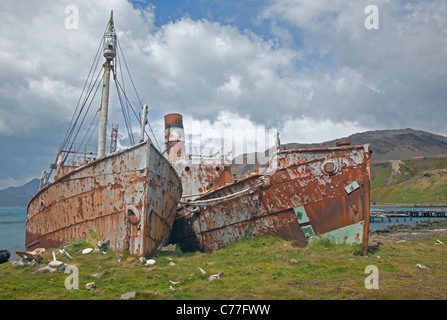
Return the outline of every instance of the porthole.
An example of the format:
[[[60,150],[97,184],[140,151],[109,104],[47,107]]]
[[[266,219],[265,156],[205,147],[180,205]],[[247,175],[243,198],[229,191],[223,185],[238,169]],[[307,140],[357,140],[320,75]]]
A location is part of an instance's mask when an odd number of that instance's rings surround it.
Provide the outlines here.
[[[138,210],[138,209],[131,205],[128,205],[126,208],[126,216],[127,222],[132,223],[130,224],[137,225],[140,221],[140,214]]]
[[[332,160],[326,160],[322,165],[322,171],[329,175],[333,175],[333,174],[337,173],[338,169],[338,166],[336,162]]]

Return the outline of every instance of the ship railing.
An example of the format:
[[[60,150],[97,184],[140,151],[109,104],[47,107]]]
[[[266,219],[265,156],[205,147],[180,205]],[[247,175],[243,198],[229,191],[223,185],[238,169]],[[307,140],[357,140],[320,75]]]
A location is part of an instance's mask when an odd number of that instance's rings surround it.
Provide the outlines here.
[[[61,157],[64,159],[63,165],[66,166],[78,167],[83,165],[96,159],[97,157],[96,146],[91,145],[87,145],[79,146],[75,144],[71,149],[67,150],[60,150]]]

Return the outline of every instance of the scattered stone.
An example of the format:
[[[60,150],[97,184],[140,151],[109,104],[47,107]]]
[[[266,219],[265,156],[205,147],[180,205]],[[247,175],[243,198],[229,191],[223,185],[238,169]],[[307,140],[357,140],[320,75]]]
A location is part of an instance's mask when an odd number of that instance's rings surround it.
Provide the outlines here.
[[[82,249],[82,254],[87,254],[93,251],[93,248],[87,248],[83,250]]]
[[[66,267],[66,264],[64,262],[58,261],[51,261],[48,265],[49,267],[54,268],[58,271],[64,271]]]
[[[89,282],[91,283],[87,283],[85,287],[86,287],[87,290],[91,290],[96,289],[96,285],[95,282]]]
[[[223,276],[223,271],[221,271],[216,275],[212,275],[209,277],[209,281],[211,281],[219,279]]]
[[[100,273],[90,274],[91,277],[98,278],[102,277],[104,274],[112,271],[116,269],[114,268],[109,268],[104,270]]]
[[[145,265],[152,265],[156,263],[156,261],[152,259],[148,259],[150,260],[147,260]]]
[[[11,265],[14,267],[16,267],[24,264],[22,262],[21,260],[13,260],[12,262],[11,260]]]
[[[421,268],[419,269],[425,270],[426,268],[426,266],[420,264],[416,264],[416,267]]]
[[[156,263],[156,261],[152,259],[150,259],[146,260],[144,257],[140,257],[139,261],[144,265],[152,265]]]
[[[98,246],[96,247],[94,251],[97,252],[104,252],[104,254],[106,250],[107,250],[110,243],[110,240],[107,240],[107,241],[103,243],[100,241],[98,242]]]
[[[342,284],[339,288],[343,290],[354,290],[352,287],[346,286]]]
[[[141,264],[141,262],[137,261],[139,260],[133,259],[130,261],[130,265],[135,267],[136,266],[142,265]]]
[[[175,263],[171,261],[169,264],[169,266],[176,266],[176,264]]]
[[[17,249],[16,254],[22,258],[22,260],[30,260],[28,261],[36,260],[37,263],[41,263],[39,262],[43,261],[43,256],[42,256],[45,251],[45,249],[43,248],[39,248],[32,251],[22,251],[18,250]]]
[[[57,251],[56,254],[65,254],[68,258],[73,259],[69,253],[65,250],[65,248],[62,249]]]
[[[290,263],[295,264],[299,262],[296,260],[297,259],[292,258],[291,260],[290,258]]]
[[[161,252],[171,252],[175,251],[176,247],[176,244],[168,244],[170,245],[161,248]]]
[[[30,259],[21,259],[22,263],[22,265],[29,266],[34,266],[40,264],[43,259],[42,260]]]
[[[34,266],[40,264],[41,260],[31,259],[17,259],[19,260],[15,260],[11,261],[11,265],[14,267],[21,266]]]
[[[43,267],[35,271],[34,274],[38,275],[41,274],[49,272],[54,272],[58,269],[54,268],[53,268],[49,266],[44,266],[46,267]]]
[[[92,274],[89,276],[96,278],[100,278],[101,277],[103,273],[95,273],[97,274]]]
[[[122,300],[127,300],[134,299],[136,296],[136,292],[128,292],[126,293],[121,295],[120,298]]]

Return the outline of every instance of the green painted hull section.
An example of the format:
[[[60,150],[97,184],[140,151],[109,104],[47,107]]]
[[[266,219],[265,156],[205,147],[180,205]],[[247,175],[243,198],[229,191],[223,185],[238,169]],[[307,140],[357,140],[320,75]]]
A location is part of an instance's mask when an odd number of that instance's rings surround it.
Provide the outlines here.
[[[363,230],[365,222],[361,221],[357,223],[352,225],[351,225],[338,229],[332,231],[324,234],[314,236],[309,238],[309,243],[312,243],[323,240],[326,240],[333,243],[340,244],[351,244],[349,245],[358,244],[362,244]]]

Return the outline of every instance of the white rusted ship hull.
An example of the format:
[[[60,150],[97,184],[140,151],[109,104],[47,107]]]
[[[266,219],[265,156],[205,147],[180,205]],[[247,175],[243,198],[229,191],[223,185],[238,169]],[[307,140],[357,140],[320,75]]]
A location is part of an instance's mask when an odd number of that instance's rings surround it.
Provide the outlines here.
[[[88,238],[89,229],[95,230],[101,241],[110,241],[109,247],[116,251],[125,250],[132,254],[147,257],[153,255],[160,246],[167,244],[176,213],[177,202],[182,193],[180,178],[164,156],[148,141],[125,150],[113,153],[68,172],[40,190],[29,202],[25,244],[28,251],[38,247],[55,248],[67,241]]]

